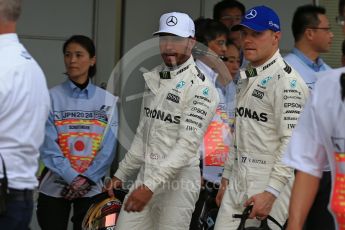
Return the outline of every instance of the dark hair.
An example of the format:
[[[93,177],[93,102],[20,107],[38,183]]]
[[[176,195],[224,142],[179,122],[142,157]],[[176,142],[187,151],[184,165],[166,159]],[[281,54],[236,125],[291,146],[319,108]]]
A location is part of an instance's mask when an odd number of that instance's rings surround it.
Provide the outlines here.
[[[223,35],[227,36],[229,32],[228,28],[223,24],[222,23],[209,18],[199,18],[194,21],[195,25],[195,37],[197,42],[203,43],[207,47],[209,42],[215,39],[219,36]]]
[[[340,79],[341,93],[341,97],[343,101],[345,98],[345,73],[342,73]]]
[[[235,43],[232,39],[227,39],[226,46],[234,45],[232,46],[235,46],[240,52],[240,49]]]
[[[341,50],[342,48],[342,55],[345,56],[345,40],[343,40]]]
[[[63,54],[65,54],[67,46],[71,43],[76,43],[80,45],[84,48],[86,49],[89,54],[90,58],[95,57],[96,53],[95,46],[93,42],[89,37],[82,35],[73,35],[68,40],[67,39],[63,45]],[[91,78],[96,74],[96,62],[94,65],[89,67],[88,73],[88,77]]]
[[[345,0],[339,0],[338,10],[339,14],[339,16],[343,16],[344,12],[345,2]]]
[[[296,42],[300,40],[304,33],[307,28],[316,27],[320,24],[320,21],[318,17],[320,14],[324,15],[326,14],[326,10],[324,7],[312,5],[305,5],[298,7],[294,14],[292,24],[292,30],[295,41]]]
[[[242,15],[242,17],[245,13],[245,7],[242,3],[235,0],[222,0],[215,5],[213,9],[213,19],[219,21],[221,16],[222,11],[229,8],[237,8],[241,11]]]

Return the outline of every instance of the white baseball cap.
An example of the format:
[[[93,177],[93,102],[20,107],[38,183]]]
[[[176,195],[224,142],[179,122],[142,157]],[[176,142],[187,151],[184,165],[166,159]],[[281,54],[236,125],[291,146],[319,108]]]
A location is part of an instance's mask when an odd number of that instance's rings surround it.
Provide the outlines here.
[[[167,13],[163,14],[160,18],[159,31],[153,33],[153,35],[157,35],[161,33],[168,33],[176,35],[182,37],[194,37],[195,33],[195,28],[193,20],[187,14],[178,12],[170,12],[172,13]]]

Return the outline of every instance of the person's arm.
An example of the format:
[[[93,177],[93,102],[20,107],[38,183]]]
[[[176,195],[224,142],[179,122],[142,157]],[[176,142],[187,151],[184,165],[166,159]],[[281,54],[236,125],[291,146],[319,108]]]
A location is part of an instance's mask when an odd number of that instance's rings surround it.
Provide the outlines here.
[[[193,85],[188,89],[184,106],[184,111],[182,111],[180,122],[178,130],[177,141],[174,147],[170,151],[169,155],[160,166],[156,168],[155,173],[145,175],[144,183],[153,193],[157,187],[175,176],[181,168],[185,167],[196,154],[208,126],[215,113],[219,101],[219,97],[217,91],[214,87],[210,87],[206,85]],[[194,108],[198,107],[205,112],[199,114],[203,119],[199,119],[192,116],[195,112]],[[203,103],[206,106],[202,106]],[[194,121],[195,123],[189,122]]]
[[[63,154],[58,143],[58,133],[56,127],[54,123],[54,116],[53,112],[50,112],[45,128],[45,136],[44,141],[40,149],[40,158],[43,162],[47,168],[56,173],[61,177],[69,184],[80,174],[73,169],[69,161]]]
[[[294,183],[292,190],[292,194],[290,200],[289,217],[287,230],[302,230],[305,220],[312,205],[318,189],[320,178],[314,176],[307,173],[301,171],[297,171]]]
[[[216,200],[215,198],[217,206],[220,207],[224,194],[227,188],[229,183],[229,179],[227,179],[223,177],[222,177],[221,181],[220,186],[217,193]]]
[[[224,163],[224,167],[221,181],[216,198],[216,202],[219,207],[220,205],[222,200],[226,189],[227,189],[232,172],[233,165],[235,161],[235,145],[234,141],[237,139],[233,136],[232,140],[231,141],[230,150],[227,159]],[[233,135],[235,135],[236,132],[235,131]]]
[[[296,127],[300,114],[301,114],[309,93],[308,88],[301,78],[291,77],[288,75],[279,79],[276,83],[276,85],[272,95],[271,93],[273,103],[275,124],[280,143],[279,147],[276,152],[275,159],[275,163],[272,170],[266,191],[274,190],[278,193],[273,195],[278,196],[293,175],[293,169],[289,167],[282,162],[282,158],[288,144],[294,128]]]
[[[289,221],[288,230],[300,230],[303,228],[304,222],[314,199],[319,183],[319,179],[322,175],[324,166],[328,163],[326,154],[326,150],[323,144],[322,137],[323,133],[328,133],[318,115],[320,111],[325,109],[324,105],[316,109],[315,90],[308,100],[301,115],[297,126],[294,131],[287,149],[284,155],[283,162],[289,166],[295,168],[297,172],[291,195],[289,214]],[[321,92],[320,96],[323,96]]]
[[[111,115],[109,115],[110,119],[104,134],[99,152],[98,152],[96,157],[93,160],[91,164],[88,168],[82,175],[86,177],[96,183],[105,175],[106,171],[110,166],[114,158],[117,143],[118,123],[118,111],[116,103],[117,99],[115,97],[112,107],[113,110]]]
[[[122,182],[126,181],[129,177],[130,177],[135,174],[134,173],[138,171],[140,167],[144,164],[144,151],[143,134],[143,130],[145,121],[144,116],[144,112],[145,96],[142,101],[140,120],[137,130],[132,143],[131,146],[123,159],[122,159],[116,172],[114,173],[113,182],[116,181],[116,183],[113,183],[115,189],[116,188],[115,184],[121,185],[122,187]]]

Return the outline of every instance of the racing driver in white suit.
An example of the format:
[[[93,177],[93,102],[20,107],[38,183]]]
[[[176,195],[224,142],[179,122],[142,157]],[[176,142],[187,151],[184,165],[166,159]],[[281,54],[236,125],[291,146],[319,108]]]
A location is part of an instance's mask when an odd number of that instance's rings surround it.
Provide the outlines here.
[[[233,30],[240,30],[244,55],[249,62],[247,69],[240,72],[240,78],[238,82],[236,112],[234,145],[231,149],[226,163],[220,188],[216,200],[221,203],[215,227],[216,230],[237,230],[241,219],[233,218],[233,214],[241,214],[247,205],[254,205],[249,217],[254,218],[247,221],[247,226],[259,226],[261,220],[270,215],[283,225],[288,217],[288,207],[293,177],[293,170],[282,163],[281,158],[304,105],[308,93],[308,89],[303,80],[283,59],[279,52],[278,46],[281,35],[279,18],[273,10],[264,6],[259,6],[251,9],[247,12],[240,25],[235,26]],[[275,230],[277,226],[269,222],[271,228]]]
[[[213,85],[201,72],[195,65],[191,52],[195,43],[194,34],[194,24],[188,14],[173,12],[162,15],[160,19],[160,27],[158,32],[154,33],[159,35],[159,45],[164,64],[157,67],[152,71],[144,74],[146,85],[143,101],[141,119],[133,142],[127,154],[120,164],[113,178],[113,186],[118,187],[140,169],[136,180],[125,200],[119,218],[116,230],[150,230],[154,229],[167,230],[177,229],[184,230],[189,229],[191,218],[200,190],[200,177],[198,149],[208,125],[215,113],[219,100],[217,92]]]

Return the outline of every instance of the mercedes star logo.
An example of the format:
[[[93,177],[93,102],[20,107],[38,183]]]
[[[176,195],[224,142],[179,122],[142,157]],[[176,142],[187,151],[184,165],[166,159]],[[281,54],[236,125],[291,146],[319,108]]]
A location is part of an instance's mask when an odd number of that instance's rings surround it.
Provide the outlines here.
[[[257,15],[257,11],[255,9],[251,9],[253,10],[250,10],[248,14],[245,15],[245,18],[248,19],[252,19],[256,17]]]
[[[177,18],[174,16],[169,16],[166,21],[166,24],[169,26],[175,26],[177,23]]]

